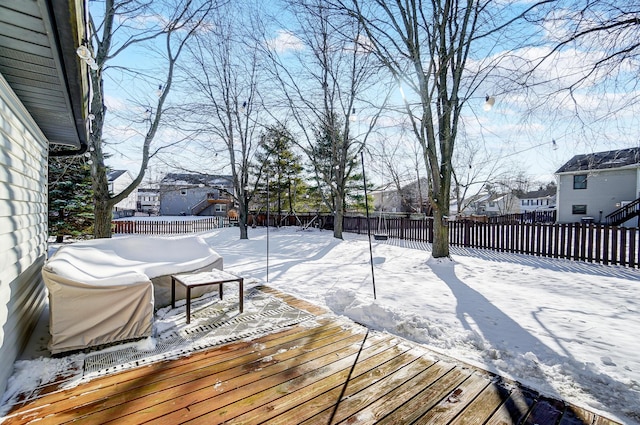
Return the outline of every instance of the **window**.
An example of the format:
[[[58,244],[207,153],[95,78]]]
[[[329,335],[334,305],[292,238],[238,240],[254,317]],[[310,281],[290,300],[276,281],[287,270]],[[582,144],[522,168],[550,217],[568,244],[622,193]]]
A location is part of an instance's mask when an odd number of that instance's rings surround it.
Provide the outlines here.
[[[573,189],[587,189],[587,176],[586,174],[582,174],[580,175],[574,175],[573,178]]]
[[[572,205],[572,214],[581,215],[585,215],[587,212],[587,205]]]
[[[226,205],[224,204],[215,204],[214,212],[226,212]]]

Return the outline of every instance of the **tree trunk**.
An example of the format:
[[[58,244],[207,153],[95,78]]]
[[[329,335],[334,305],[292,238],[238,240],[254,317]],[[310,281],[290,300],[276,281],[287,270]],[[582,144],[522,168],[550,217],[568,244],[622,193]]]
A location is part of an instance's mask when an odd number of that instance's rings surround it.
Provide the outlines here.
[[[432,256],[435,258],[449,257],[449,243],[448,230],[449,232],[448,219],[442,213],[440,209],[434,209],[433,213],[434,221],[433,230],[434,228],[434,237],[432,247]]]
[[[248,209],[246,204],[242,205],[239,205],[239,217],[238,221],[240,232],[240,239],[248,239],[248,231],[247,227]]]
[[[436,193],[436,198],[433,203],[436,206],[433,208],[434,222],[434,239],[432,247],[432,256],[435,258],[449,257],[449,217],[450,201],[449,197],[451,181],[451,174],[448,170],[452,168],[446,165],[441,168],[439,184]]]
[[[239,219],[240,239],[248,239],[248,231],[246,221],[246,216],[244,219],[242,218]]]
[[[343,222],[345,209],[344,206],[344,194],[340,193],[334,199],[334,206],[335,210],[334,217],[334,237],[339,239],[343,239]]]
[[[333,233],[334,238],[343,239],[343,225],[344,211],[341,209],[337,209],[334,215],[334,235]]]
[[[93,188],[94,194],[94,238],[110,238],[112,235],[111,228],[113,203],[109,191],[109,187],[105,167],[95,161],[92,165]],[[96,156],[98,162],[99,160]]]
[[[110,238],[112,235],[111,228],[112,216],[112,212],[110,204],[101,199],[100,200],[96,195],[96,199],[94,207],[94,214],[95,218],[94,227],[94,238]]]

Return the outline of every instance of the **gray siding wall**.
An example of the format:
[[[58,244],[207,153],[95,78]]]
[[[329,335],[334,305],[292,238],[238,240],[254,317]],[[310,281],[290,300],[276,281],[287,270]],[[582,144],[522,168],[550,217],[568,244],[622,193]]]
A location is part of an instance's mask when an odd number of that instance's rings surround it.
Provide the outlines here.
[[[47,218],[47,167],[48,145],[46,139],[8,85],[5,79],[0,74],[0,360],[0,395],[5,391],[7,381],[13,370],[13,363],[25,346],[46,302],[46,292],[41,276],[41,268],[46,258]]]
[[[623,169],[592,171],[587,173],[587,189],[573,189],[573,174],[560,174],[558,180],[558,223],[564,223],[579,222],[583,216],[593,217],[597,223],[600,219],[600,211],[602,211],[602,221],[604,217],[618,208],[617,204],[623,201],[632,201],[638,198],[637,185],[637,169],[633,168]],[[573,215],[572,210],[572,205],[587,205],[586,214]]]
[[[183,188],[174,190],[170,190],[165,188],[161,188],[159,200],[160,204],[160,215],[175,216],[183,214],[191,215],[191,208],[206,198],[208,193],[214,193],[219,197],[218,190],[210,187],[205,187],[201,188],[197,187],[195,188]],[[213,205],[200,212],[200,216],[210,216],[217,215],[226,216],[226,212],[220,213],[215,213]]]

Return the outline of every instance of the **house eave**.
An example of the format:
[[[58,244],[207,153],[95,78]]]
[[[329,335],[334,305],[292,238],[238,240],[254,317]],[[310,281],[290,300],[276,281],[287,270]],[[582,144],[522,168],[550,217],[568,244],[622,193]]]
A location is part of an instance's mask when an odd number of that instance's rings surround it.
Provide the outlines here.
[[[569,171],[559,172],[553,173],[558,176],[567,175],[582,174],[608,172],[613,171],[633,169],[640,169],[640,163],[636,164],[632,164],[618,167],[604,168],[594,168],[575,170]]]
[[[0,19],[3,28],[0,40],[0,71],[11,88],[52,146],[61,145],[55,155],[81,153],[86,149],[88,138],[87,118],[88,114],[89,84],[87,67],[75,53],[81,39],[86,38],[86,0],[39,0],[33,1],[11,0],[0,3]]]

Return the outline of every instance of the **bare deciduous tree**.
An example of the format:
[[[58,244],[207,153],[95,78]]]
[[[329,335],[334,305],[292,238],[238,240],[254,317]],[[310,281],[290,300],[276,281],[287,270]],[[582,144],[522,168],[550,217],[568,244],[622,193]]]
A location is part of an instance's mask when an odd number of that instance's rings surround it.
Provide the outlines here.
[[[493,158],[485,149],[482,143],[477,141],[465,140],[456,148],[452,161],[453,166],[452,177],[452,197],[456,202],[457,210],[452,212],[456,214],[461,214],[465,213],[465,209],[469,204],[465,201],[470,198],[476,197],[483,189],[485,184],[500,173],[501,165],[499,158]]]
[[[304,0],[288,2],[299,29],[291,34],[301,46],[296,55],[285,58],[273,47],[273,43],[266,43],[267,51],[273,65],[272,69],[290,113],[305,142],[300,145],[312,164],[312,176],[322,193],[325,205],[334,213],[334,237],[342,239],[342,225],[347,196],[352,182],[359,169],[359,153],[376,122],[376,115],[365,123],[367,130],[358,136],[354,130],[354,116],[364,92],[371,90],[379,82],[373,58],[362,39],[362,27],[358,22],[333,10],[325,0]]]
[[[236,4],[230,4],[210,14],[207,30],[200,33],[194,38],[195,42],[189,46],[189,64],[183,70],[188,75],[189,99],[185,112],[191,115],[190,120],[198,125],[197,131],[207,135],[210,143],[209,152],[226,151],[225,165],[230,170],[234,188],[234,197],[239,209],[239,226],[241,239],[247,239],[248,206],[254,192],[250,186],[256,182],[250,176],[253,158],[259,146],[259,134],[263,127],[260,121],[260,114],[262,110],[262,101],[259,88],[261,83],[262,67],[260,60],[259,42],[250,36],[251,28],[244,10],[238,9]]]
[[[358,18],[364,29],[372,50],[381,62],[394,77],[403,93],[406,114],[410,120],[414,136],[421,145],[429,184],[429,197],[434,216],[433,257],[445,257],[449,255],[448,223],[449,201],[453,167],[452,162],[463,106],[482,80],[481,64],[476,64],[473,72],[469,72],[468,64],[472,47],[479,45],[480,41],[488,36],[494,37],[518,19],[544,1],[536,3],[520,13],[498,14],[505,6],[489,0],[480,1],[438,0],[427,1],[383,0],[334,0],[337,7]]]
[[[142,182],[149,159],[152,155],[151,146],[160,125],[163,112],[172,85],[176,63],[184,47],[211,9],[215,7],[215,2],[207,1],[187,1],[157,2],[122,0],[106,0],[100,4],[104,9],[98,10],[98,4],[92,6],[90,21],[90,30],[91,38],[87,45],[95,62],[90,71],[93,93],[90,106],[90,112],[93,118],[89,144],[95,206],[94,211],[95,217],[94,234],[96,238],[111,237],[112,207],[126,197]],[[103,145],[103,136],[106,114],[104,84],[104,78],[110,69],[109,63],[117,57],[144,43],[154,43],[162,47],[166,69],[166,73],[160,84],[162,90],[149,114],[149,126],[144,137],[141,162],[138,174],[127,188],[118,194],[110,194]]]
[[[592,81],[594,74],[599,74],[604,78],[613,73],[614,77],[621,75],[617,72],[626,67],[633,72],[629,76],[635,80],[640,57],[640,13],[636,2],[623,2],[612,0],[564,0],[541,19],[541,23],[548,31],[550,37],[556,44],[548,53],[535,62],[536,66],[553,58],[554,54],[564,49],[579,49],[593,54],[582,65],[586,71],[566,89],[573,90]]]

